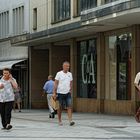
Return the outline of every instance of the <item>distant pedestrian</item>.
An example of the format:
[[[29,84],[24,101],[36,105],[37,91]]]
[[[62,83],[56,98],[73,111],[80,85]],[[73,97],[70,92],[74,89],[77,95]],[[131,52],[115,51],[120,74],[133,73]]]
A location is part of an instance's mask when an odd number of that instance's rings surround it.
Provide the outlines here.
[[[50,114],[49,115],[50,118],[54,118],[55,116],[55,111],[51,106],[51,98],[53,94],[54,86],[53,76],[51,75],[48,76],[48,82],[47,80],[43,88],[44,92],[47,96],[48,105]]]
[[[17,88],[17,84],[16,80],[12,77],[10,70],[11,69],[6,68],[4,69],[3,70],[3,75],[1,79],[0,80],[0,111],[2,124],[3,128],[1,129],[6,129],[8,130],[12,128],[12,125],[10,124],[11,120],[11,112],[13,107],[14,97],[14,90],[12,90]]]
[[[137,90],[139,96],[140,98],[140,73],[139,71],[136,75],[134,82],[134,84]],[[140,123],[140,107],[139,107],[135,115],[135,117],[136,121]]]
[[[66,61],[66,62],[63,63],[63,70],[62,70],[58,72],[57,73],[55,79],[55,83],[53,97],[56,99],[57,98],[59,102],[60,106],[58,110],[57,110],[59,125],[63,125],[62,122],[61,116],[62,110],[62,109],[66,107],[69,121],[70,126],[74,125],[76,123],[72,121],[72,100],[71,96],[72,84],[73,79],[72,74],[70,71],[69,73],[70,63]]]
[[[14,106],[12,107],[14,107],[14,111],[16,111],[16,106],[17,104],[18,111],[21,112],[21,104],[22,100],[20,87],[18,87],[18,88],[14,90],[15,98],[14,102]]]

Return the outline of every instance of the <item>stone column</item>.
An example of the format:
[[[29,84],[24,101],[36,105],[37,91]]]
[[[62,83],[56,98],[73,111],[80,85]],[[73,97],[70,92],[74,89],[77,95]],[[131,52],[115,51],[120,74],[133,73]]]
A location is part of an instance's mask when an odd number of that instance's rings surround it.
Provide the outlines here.
[[[76,97],[77,93],[77,45],[75,39],[73,39],[72,41],[71,39],[70,52],[70,60],[71,68],[70,69],[73,75],[73,88],[72,92],[73,94],[72,93],[73,97],[73,109],[75,109],[76,105],[76,99],[77,95]]]
[[[140,71],[140,25],[134,25],[132,28],[133,32],[132,30],[132,49],[133,47],[132,52],[132,82],[131,99],[133,103],[134,103],[132,107],[134,108],[132,109],[134,112],[134,114],[136,110],[140,104],[139,101],[140,103],[140,98],[137,93],[134,87],[134,79],[138,71],[139,73]]]
[[[97,100],[99,100],[99,112],[103,113],[104,111],[104,107],[105,91],[105,45],[104,34],[102,33],[98,33],[97,44],[97,71],[98,69],[97,74]]]

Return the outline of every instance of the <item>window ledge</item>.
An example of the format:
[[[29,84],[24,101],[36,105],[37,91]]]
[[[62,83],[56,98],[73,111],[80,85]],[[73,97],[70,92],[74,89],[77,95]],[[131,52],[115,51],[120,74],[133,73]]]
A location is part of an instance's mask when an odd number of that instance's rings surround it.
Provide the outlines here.
[[[81,16],[82,15],[74,15],[73,18],[77,18]]]
[[[69,17],[64,19],[51,22],[51,24],[55,24],[66,21],[72,19]]]

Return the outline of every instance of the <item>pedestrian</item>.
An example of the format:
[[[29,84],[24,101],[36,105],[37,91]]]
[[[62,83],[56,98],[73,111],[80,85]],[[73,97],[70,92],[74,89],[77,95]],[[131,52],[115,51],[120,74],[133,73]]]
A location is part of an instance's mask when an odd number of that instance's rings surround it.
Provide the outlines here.
[[[52,107],[51,104],[51,100],[53,93],[54,85],[53,76],[51,75],[48,76],[48,82],[47,80],[43,88],[44,92],[44,94],[48,95],[47,96],[47,100],[50,114],[49,113],[49,118],[55,118],[55,111]]]
[[[72,100],[71,96],[72,84],[73,79],[72,74],[70,71],[69,73],[70,63],[66,61],[63,64],[63,70],[62,70],[58,72],[57,73],[55,79],[54,91],[53,96],[54,99],[58,99],[60,107],[59,108],[57,111],[58,117],[59,125],[63,125],[62,122],[61,115],[62,111],[66,106],[68,117],[70,127],[71,126],[75,124],[76,123],[72,121]]]
[[[18,88],[17,87],[17,83],[16,81],[12,76],[10,70],[11,69],[6,68],[4,69],[3,70],[3,75],[1,79],[0,80],[0,108],[1,120],[3,128],[1,129],[6,129],[8,130],[12,128],[12,125],[10,124],[11,120],[11,114],[13,106],[14,98],[14,89]]]
[[[134,84],[138,93],[139,97],[140,95],[140,73],[139,71],[136,75],[134,82]],[[136,121],[140,123],[140,107],[139,107],[135,115],[135,117]]]
[[[21,112],[21,101],[22,103],[21,92],[20,87],[18,87],[18,88],[14,90],[15,98],[14,102],[14,106],[13,106],[15,113],[16,111],[16,106],[17,104],[18,111]]]

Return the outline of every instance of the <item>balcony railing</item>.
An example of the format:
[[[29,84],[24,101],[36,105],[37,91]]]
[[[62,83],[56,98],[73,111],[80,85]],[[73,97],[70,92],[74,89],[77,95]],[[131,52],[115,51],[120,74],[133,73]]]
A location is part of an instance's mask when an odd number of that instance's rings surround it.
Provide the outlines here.
[[[139,8],[140,6],[140,0],[119,0],[121,1],[117,1],[103,5],[92,9],[90,9],[86,11],[82,11],[81,14],[81,21],[85,21],[90,20],[92,19],[101,17],[109,15],[115,13],[121,12],[135,8]]]

